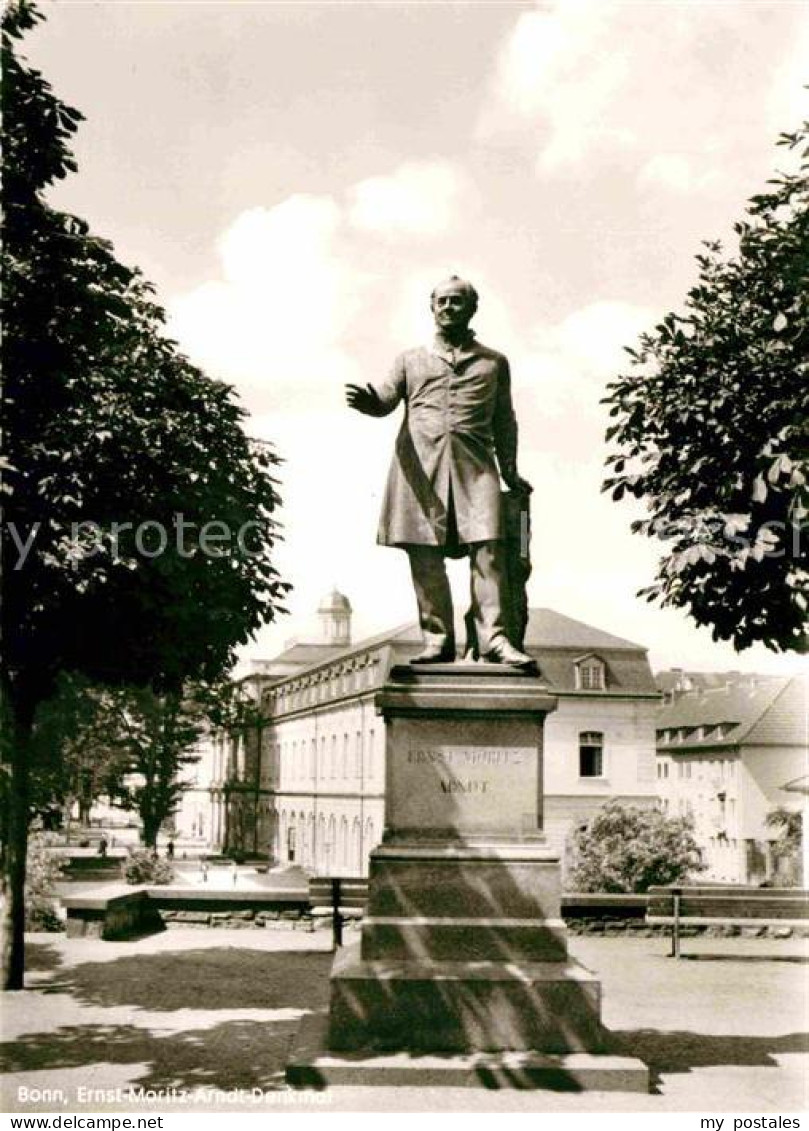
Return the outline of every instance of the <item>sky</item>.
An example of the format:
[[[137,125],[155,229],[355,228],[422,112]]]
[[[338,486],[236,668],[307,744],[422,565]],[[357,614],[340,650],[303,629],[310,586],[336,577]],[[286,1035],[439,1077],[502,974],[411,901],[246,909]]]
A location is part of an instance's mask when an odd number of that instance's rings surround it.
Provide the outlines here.
[[[169,332],[206,372],[233,384],[248,412],[248,431],[273,442],[280,457],[283,535],[275,562],[294,587],[286,616],[262,630],[243,656],[272,656],[289,639],[312,636],[317,602],[335,585],[353,602],[355,639],[416,619],[406,555],[375,544],[378,512],[400,413],[381,421],[353,414],[344,405],[343,384],[382,380],[398,351],[431,340],[430,289],[451,272],[471,278],[482,297],[474,327],[481,340],[509,355],[520,435],[520,473],[534,484],[531,606],[546,606],[648,647],[653,667],[788,671],[798,662],[757,648],[738,653],[693,626],[684,613],[648,605],[635,592],[653,579],[660,546],[629,532],[637,504],[616,504],[602,493],[606,383],[627,368],[624,349],[671,310],[682,309],[702,240],[720,238],[732,246],[732,225],[783,159],[775,138],[808,114],[809,6],[792,2],[557,0],[547,2],[275,3],[40,0],[48,19],[25,41],[24,52],[62,98],[86,114],[74,146],[80,171],[49,194],[52,203],[87,218],[95,232],[112,240],[119,258],[144,270],[169,314]],[[451,564],[457,601],[466,600],[465,563]]]

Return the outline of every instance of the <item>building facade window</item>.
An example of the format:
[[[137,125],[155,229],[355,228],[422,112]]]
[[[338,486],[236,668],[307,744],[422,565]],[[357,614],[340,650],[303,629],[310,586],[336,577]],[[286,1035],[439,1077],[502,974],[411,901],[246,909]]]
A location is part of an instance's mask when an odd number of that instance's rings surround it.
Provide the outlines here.
[[[579,736],[579,776],[583,778],[599,778],[604,776],[603,732],[581,732]]]
[[[605,686],[605,664],[599,657],[592,656],[583,658],[576,664],[577,686],[579,690],[603,690]]]

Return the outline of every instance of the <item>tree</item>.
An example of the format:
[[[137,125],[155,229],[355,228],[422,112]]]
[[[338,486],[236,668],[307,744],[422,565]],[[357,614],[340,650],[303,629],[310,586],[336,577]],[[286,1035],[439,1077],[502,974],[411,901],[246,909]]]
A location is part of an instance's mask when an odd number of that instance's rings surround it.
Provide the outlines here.
[[[42,18],[31,0],[11,0],[2,17],[2,101],[6,147],[6,170],[2,187],[5,224],[3,258],[5,466],[6,520],[3,526],[3,711],[9,734],[4,746],[5,916],[3,983],[9,989],[22,988],[25,861],[29,807],[28,770],[32,729],[37,708],[50,696],[60,671],[74,671],[105,683],[147,686],[176,693],[187,679],[216,679],[233,664],[235,648],[278,612],[286,589],[272,564],[278,497],[274,475],[277,459],[270,446],[250,440],[243,430],[244,413],[229,386],[206,377],[163,335],[164,314],[138,271],[117,262],[110,244],[92,235],[84,221],[48,207],[43,195],[47,187],[76,169],[68,144],[82,115],[56,98],[44,78],[16,54],[17,41]]]
[[[806,395],[809,355],[809,123],[798,133],[783,135],[779,141],[799,158],[798,172],[777,174],[766,192],[751,198],[745,220],[735,225],[739,248],[735,258],[723,258],[721,244],[711,241],[697,258],[700,280],[686,297],[684,314],[671,313],[629,353],[633,370],[610,384],[606,402],[615,421],[606,433],[615,446],[606,463],[612,470],[603,487],[618,501],[625,493],[645,502],[650,517],[632,523],[633,530],[667,543],[654,583],[639,593],[648,600],[686,609],[697,624],[711,627],[714,639],[731,640],[739,651],[759,641],[774,650],[805,650],[809,581],[806,520],[809,509],[809,442]]]
[[[176,692],[157,693],[147,689],[120,689],[105,696],[105,714],[118,743],[124,752],[121,775],[113,798],[114,805],[138,812],[141,824],[141,839],[146,848],[155,849],[161,826],[175,811],[186,786],[182,778],[183,770],[200,759],[194,748],[206,730],[204,717],[199,706],[192,698]]]
[[[31,772],[30,813],[44,821],[60,810],[69,828],[70,813],[76,806],[80,824],[88,824],[92,806],[101,796],[112,797],[125,770],[123,748],[104,708],[109,691],[75,674],[62,673],[57,682],[55,693],[40,706],[36,714],[30,749]]]
[[[705,868],[699,848],[693,836],[691,821],[686,818],[670,818],[659,810],[625,807],[617,802],[609,802],[600,809],[585,829],[575,833],[574,844],[576,859],[570,881],[575,889],[584,892],[646,892],[650,886],[676,883]]]
[[[800,811],[779,806],[768,813],[766,817],[766,826],[778,832],[778,839],[772,843],[773,855],[779,860],[795,861],[800,860],[803,843],[803,818]]]

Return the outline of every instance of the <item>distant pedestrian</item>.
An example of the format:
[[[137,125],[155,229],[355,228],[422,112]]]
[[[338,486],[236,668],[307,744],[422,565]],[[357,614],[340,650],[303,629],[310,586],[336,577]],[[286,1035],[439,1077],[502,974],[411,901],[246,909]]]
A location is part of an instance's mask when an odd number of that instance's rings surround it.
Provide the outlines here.
[[[235,887],[237,883],[238,874],[238,870],[236,861],[234,860],[231,865],[232,877],[232,882]]]
[[[105,836],[103,834],[99,841],[98,846],[98,855],[102,858],[106,858],[107,854],[108,846],[108,842]]]
[[[174,859],[175,852],[175,848],[174,844],[173,839],[169,839],[166,849],[166,857],[170,860]]]
[[[203,860],[201,863],[201,870],[202,882],[207,883],[208,881],[208,864]]]

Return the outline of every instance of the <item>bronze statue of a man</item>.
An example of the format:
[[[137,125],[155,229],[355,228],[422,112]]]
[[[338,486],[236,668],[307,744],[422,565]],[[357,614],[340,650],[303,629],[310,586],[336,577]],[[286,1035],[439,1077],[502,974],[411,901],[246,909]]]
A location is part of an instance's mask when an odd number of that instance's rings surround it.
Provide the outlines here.
[[[504,355],[479,343],[468,326],[479,304],[473,285],[454,276],[435,288],[430,299],[437,332],[432,346],[408,350],[397,358],[390,376],[382,385],[346,386],[348,406],[370,416],[386,416],[403,400],[406,412],[396,443],[380,519],[378,543],[404,549],[408,553],[425,647],[412,663],[452,662],[456,657],[452,599],[443,558],[470,556],[471,606],[479,655],[485,660],[529,670],[535,662],[507,638],[505,607],[505,569],[500,475],[510,491],[528,493],[532,487],[517,473],[517,427],[511,400],[509,364]]]

